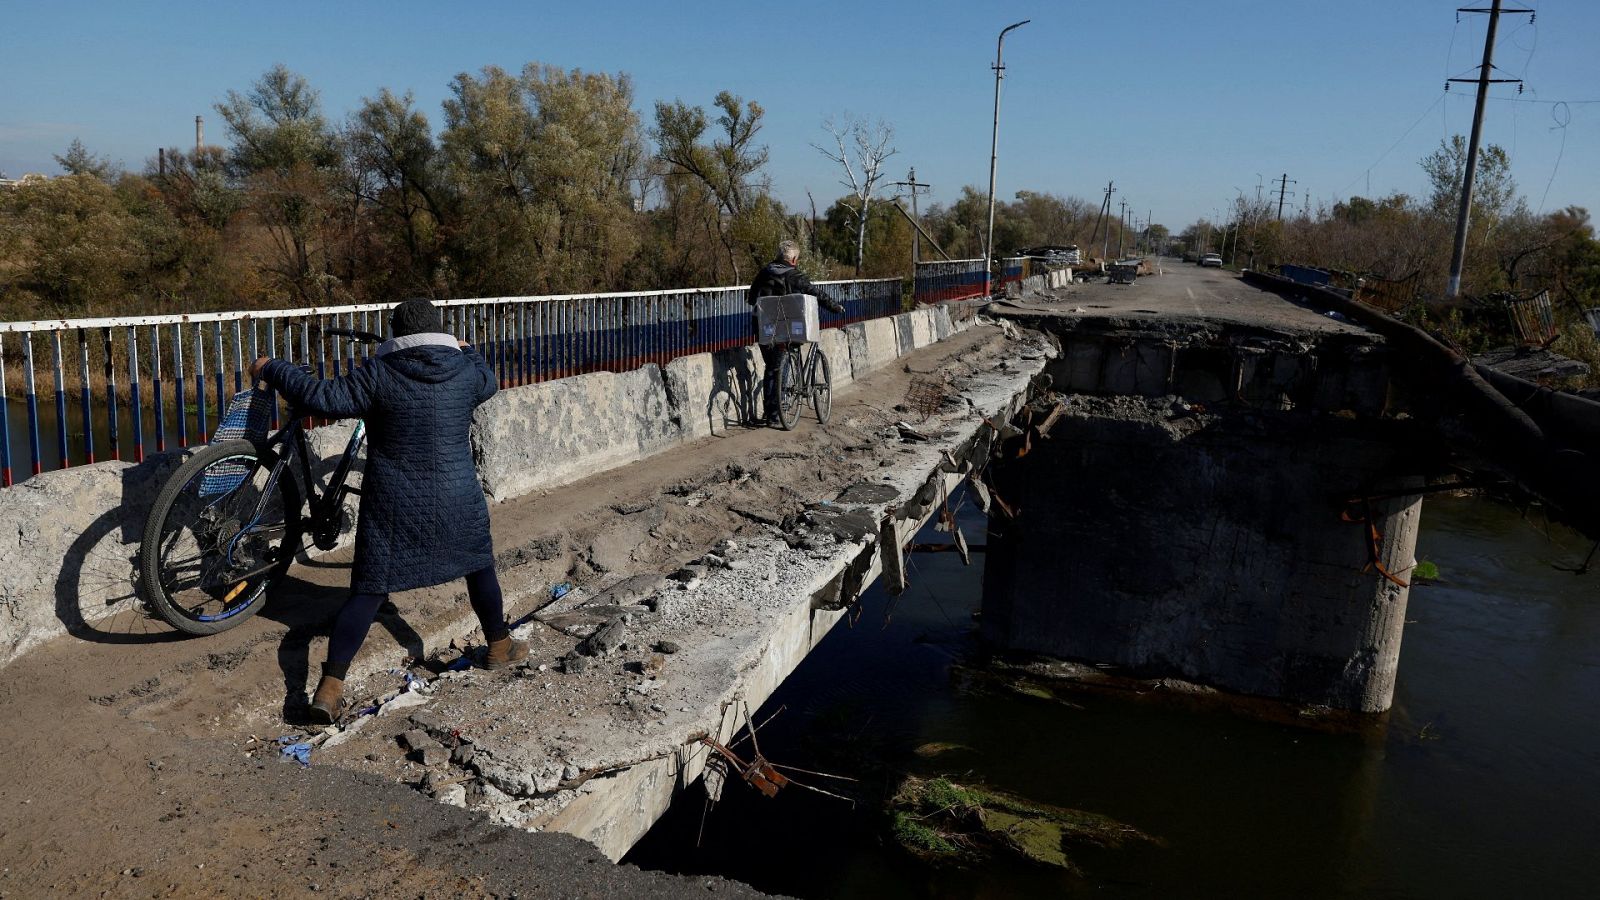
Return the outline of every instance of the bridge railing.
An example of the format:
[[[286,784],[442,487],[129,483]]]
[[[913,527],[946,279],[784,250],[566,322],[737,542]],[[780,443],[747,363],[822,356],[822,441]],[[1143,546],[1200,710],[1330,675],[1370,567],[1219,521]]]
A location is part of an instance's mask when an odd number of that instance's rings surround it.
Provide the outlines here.
[[[1003,291],[1007,285],[1020,284],[1031,274],[1032,260],[1027,257],[1002,258],[999,262],[996,291]]]
[[[985,296],[986,267],[983,259],[968,259],[949,261],[926,261],[916,263],[914,275],[914,300],[919,304],[970,299]]]
[[[232,393],[244,389],[248,367],[257,356],[275,356],[308,366],[324,378],[347,373],[374,349],[326,335],[327,328],[353,328],[385,334],[390,303],[330,307],[0,323],[0,487],[14,484],[13,457],[26,455],[31,473],[125,456],[143,462],[148,448],[158,452],[205,443]],[[506,388],[591,372],[630,370],[649,363],[664,364],[682,356],[740,346],[753,340],[745,287],[722,287],[662,291],[448,300],[439,302],[446,329],[476,345]],[[832,328],[901,311],[900,279],[821,282],[846,308],[841,315],[822,311],[821,325]],[[48,367],[52,395],[41,405],[39,367]]]

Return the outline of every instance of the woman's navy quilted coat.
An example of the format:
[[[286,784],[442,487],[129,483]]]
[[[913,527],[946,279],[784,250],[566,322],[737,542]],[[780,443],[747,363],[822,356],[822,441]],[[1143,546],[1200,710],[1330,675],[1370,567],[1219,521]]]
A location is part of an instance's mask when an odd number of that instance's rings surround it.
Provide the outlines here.
[[[494,564],[487,507],[475,470],[468,432],[474,409],[496,392],[496,378],[475,349],[429,345],[400,350],[372,358],[348,375],[330,379],[316,379],[285,360],[273,360],[264,367],[261,376],[300,409],[332,418],[365,418],[368,438],[351,585],[353,593],[384,593],[441,584]]]

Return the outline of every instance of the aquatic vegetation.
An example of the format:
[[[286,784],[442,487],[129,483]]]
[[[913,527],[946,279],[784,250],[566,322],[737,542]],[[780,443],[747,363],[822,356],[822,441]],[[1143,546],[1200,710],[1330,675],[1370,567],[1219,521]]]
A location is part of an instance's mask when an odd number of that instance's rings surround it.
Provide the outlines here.
[[[925,779],[908,775],[890,802],[892,836],[903,848],[930,861],[957,863],[1003,852],[1075,872],[1079,870],[1066,852],[1069,845],[1115,848],[1131,843],[1160,843],[1132,826],[1101,815],[1030,801],[1012,794],[983,786],[962,784],[943,777]]]
[[[935,741],[923,743],[912,750],[915,755],[922,758],[932,758],[949,753],[960,752],[977,752],[971,746],[952,742]]]

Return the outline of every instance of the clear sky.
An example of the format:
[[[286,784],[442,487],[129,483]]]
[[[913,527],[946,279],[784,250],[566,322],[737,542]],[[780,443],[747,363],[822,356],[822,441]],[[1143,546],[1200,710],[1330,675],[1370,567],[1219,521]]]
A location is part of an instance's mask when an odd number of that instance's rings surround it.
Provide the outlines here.
[[[1472,85],[1441,92],[1447,77],[1476,75],[1487,18],[1438,0],[1118,0],[1111,2],[0,2],[0,170],[58,172],[51,158],[77,136],[92,150],[138,170],[159,146],[191,146],[194,115],[203,113],[210,143],[223,139],[220,118],[210,108],[279,61],[319,88],[331,119],[383,88],[413,91],[438,128],[450,77],[494,63],[514,71],[530,60],[593,71],[626,72],[635,79],[636,103],[647,125],[655,99],[678,98],[705,106],[723,88],[761,102],[779,198],[802,209],[809,188],[822,204],[843,193],[836,172],[810,145],[825,138],[820,122],[831,113],[883,119],[895,127],[899,154],[889,163],[897,181],[912,165],[947,203],[963,184],[986,186],[994,83],[990,69],[1001,27],[1031,17],[1033,23],[1007,36],[998,196],[1021,188],[1097,198],[1108,179],[1142,216],[1178,228],[1285,173],[1313,200],[1425,188],[1417,161],[1448,134],[1471,126]],[[1582,204],[1600,215],[1600,1],[1528,0],[1539,16],[1504,16],[1495,63],[1503,76],[1527,79],[1522,101],[1511,85],[1496,86],[1488,110],[1485,139],[1512,152],[1515,177],[1533,207]]]

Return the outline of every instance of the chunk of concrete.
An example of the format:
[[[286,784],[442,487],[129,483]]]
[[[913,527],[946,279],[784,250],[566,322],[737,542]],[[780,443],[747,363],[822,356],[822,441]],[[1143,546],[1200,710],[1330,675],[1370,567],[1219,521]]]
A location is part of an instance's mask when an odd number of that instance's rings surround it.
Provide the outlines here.
[[[589,656],[608,656],[620,649],[626,641],[627,631],[620,616],[608,622],[577,647],[580,653]]]

